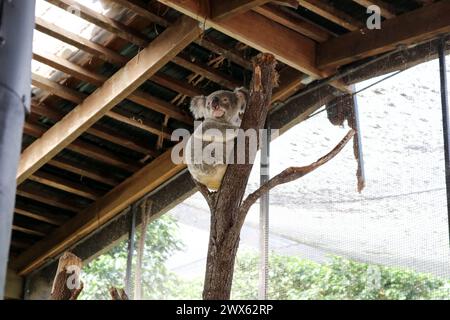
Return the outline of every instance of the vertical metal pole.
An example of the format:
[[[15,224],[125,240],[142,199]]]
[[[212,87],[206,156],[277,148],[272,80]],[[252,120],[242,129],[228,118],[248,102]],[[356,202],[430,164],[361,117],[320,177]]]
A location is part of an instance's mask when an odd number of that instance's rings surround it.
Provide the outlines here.
[[[269,191],[260,198],[260,218],[259,222],[260,228],[259,237],[260,253],[259,276],[259,289],[258,296],[259,300],[267,300],[268,270],[268,261],[269,239]],[[271,130],[268,125],[266,130],[262,130],[261,139],[260,138],[261,143],[260,176],[260,185],[262,185],[269,180],[270,147]]]
[[[439,49],[438,47],[439,54],[440,76],[441,94],[442,114],[444,141],[445,165],[446,188],[447,196],[447,209],[448,213],[449,233],[450,238],[450,154],[449,143],[450,139],[449,126],[448,91],[447,83],[445,50],[446,44],[446,39],[442,38],[439,44]]]
[[[131,217],[129,234],[127,254],[127,264],[126,268],[125,287],[126,292],[129,298],[132,299],[133,290],[132,281],[132,266],[133,256],[135,244],[136,217],[138,209],[136,203],[132,205],[132,213]]]
[[[25,117],[25,110],[29,109],[30,101],[32,44],[35,10],[35,0],[18,0],[14,1],[0,0],[0,300],[4,299],[4,294],[11,236],[16,189],[16,174],[21,150],[23,125]]]

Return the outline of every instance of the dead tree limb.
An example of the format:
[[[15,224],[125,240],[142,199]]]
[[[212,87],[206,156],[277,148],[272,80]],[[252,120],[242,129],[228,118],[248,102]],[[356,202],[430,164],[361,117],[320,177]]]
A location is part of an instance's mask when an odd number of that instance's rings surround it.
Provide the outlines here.
[[[82,260],[73,254],[69,252],[65,252],[59,259],[58,267],[56,272],[50,297],[51,300],[76,300],[81,292],[83,288],[83,284],[80,279],[80,275],[82,266]]]

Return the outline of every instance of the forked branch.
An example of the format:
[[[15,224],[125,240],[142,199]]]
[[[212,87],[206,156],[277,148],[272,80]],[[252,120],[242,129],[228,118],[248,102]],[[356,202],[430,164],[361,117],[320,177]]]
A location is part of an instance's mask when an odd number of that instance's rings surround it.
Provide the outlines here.
[[[276,186],[296,180],[315,170],[329,161],[337,155],[354,135],[355,132],[352,128],[333,150],[310,165],[301,167],[291,167],[286,169],[271,179],[251,194],[245,199],[240,207],[238,226],[240,228],[244,221],[248,211],[253,204],[264,194]]]

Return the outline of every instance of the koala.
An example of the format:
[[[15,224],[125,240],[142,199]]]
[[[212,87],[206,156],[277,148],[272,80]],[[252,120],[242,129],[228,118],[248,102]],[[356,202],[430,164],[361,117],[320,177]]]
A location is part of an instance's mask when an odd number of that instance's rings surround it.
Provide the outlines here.
[[[248,102],[248,91],[244,88],[238,88],[233,91],[220,90],[213,93],[208,96],[198,96],[191,99],[190,109],[195,119],[204,119],[202,123],[196,128],[187,142],[184,157],[185,162],[191,174],[194,179],[207,187],[210,191],[217,191],[220,186],[227,167],[227,158],[233,150],[236,131],[240,127],[243,115]],[[205,151],[208,154],[207,150],[211,150],[211,157],[204,158]],[[218,149],[223,154],[217,154]]]

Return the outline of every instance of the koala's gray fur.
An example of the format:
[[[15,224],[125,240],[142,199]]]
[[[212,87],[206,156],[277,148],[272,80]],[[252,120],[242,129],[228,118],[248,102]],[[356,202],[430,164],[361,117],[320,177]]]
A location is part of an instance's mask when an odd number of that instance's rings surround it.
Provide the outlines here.
[[[231,134],[227,129],[235,130],[239,128],[242,120],[242,117],[248,102],[248,91],[244,88],[238,88],[233,91],[220,90],[213,93],[208,96],[199,96],[192,98],[190,109],[196,119],[205,119],[195,130],[193,134],[189,139],[186,146],[185,159],[188,169],[195,180],[203,184],[213,191],[217,191],[219,188],[227,167],[226,160],[234,144],[235,135]],[[222,150],[223,157],[216,159],[210,163],[194,163],[196,148],[212,148],[215,150]]]

